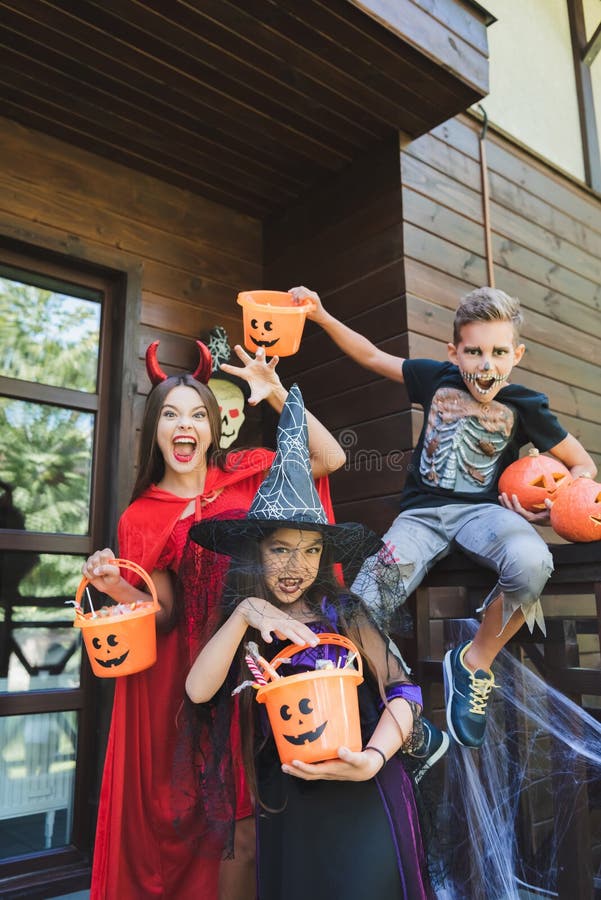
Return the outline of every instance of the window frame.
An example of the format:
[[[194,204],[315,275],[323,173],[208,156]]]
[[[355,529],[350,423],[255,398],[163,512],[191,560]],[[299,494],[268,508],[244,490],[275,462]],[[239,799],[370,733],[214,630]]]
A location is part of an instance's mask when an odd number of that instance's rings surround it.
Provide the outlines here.
[[[139,295],[139,279],[135,270],[115,268],[21,245],[8,239],[0,239],[0,265],[40,278],[58,282],[76,293],[78,285],[102,293],[99,341],[98,374],[95,394],[0,376],[0,396],[27,401],[47,403],[95,415],[90,491],[90,514],[87,534],[42,533],[0,529],[0,549],[87,555],[95,549],[113,543],[118,508],[123,504],[122,486],[127,477],[119,468],[119,451],[127,439],[120,427],[121,419],[126,422],[129,404],[126,397],[134,377],[124,366],[125,336],[132,324],[132,311],[129,302],[132,291]],[[90,864],[95,817],[91,812],[90,799],[97,799],[106,733],[98,734],[100,721],[107,716],[110,691],[99,688],[85,656],[83,652],[79,687],[0,694],[0,716],[70,711],[76,712],[78,725],[71,843],[63,847],[0,860],[0,881],[13,889],[28,889],[28,896],[36,897],[35,886],[45,891],[51,883],[57,892],[82,888],[89,884]]]

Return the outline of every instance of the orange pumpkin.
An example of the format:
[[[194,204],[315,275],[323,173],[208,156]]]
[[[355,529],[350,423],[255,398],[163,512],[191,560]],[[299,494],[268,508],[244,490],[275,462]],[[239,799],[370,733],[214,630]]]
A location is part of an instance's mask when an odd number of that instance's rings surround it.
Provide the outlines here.
[[[577,542],[589,542],[601,539],[601,484],[596,482],[589,478],[580,477],[576,479],[568,486],[558,494],[551,510],[551,524],[556,533],[568,541]]]
[[[570,484],[572,480],[569,470],[558,460],[549,456],[541,455],[537,449],[532,448],[528,455],[517,460],[506,468],[500,477],[498,487],[500,493],[506,493],[510,499],[515,494],[523,508],[532,512],[540,512],[546,508],[545,499],[555,500],[558,490]]]

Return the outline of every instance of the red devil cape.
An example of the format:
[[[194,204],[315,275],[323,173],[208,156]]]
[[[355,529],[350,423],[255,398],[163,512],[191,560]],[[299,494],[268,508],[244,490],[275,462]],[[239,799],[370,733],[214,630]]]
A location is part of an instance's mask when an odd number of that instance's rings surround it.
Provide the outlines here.
[[[174,821],[172,804],[174,761],[177,748],[178,718],[184,696],[184,683],[190,664],[190,632],[195,623],[181,619],[178,626],[166,634],[157,634],[157,663],[143,672],[116,679],[114,703],[100,796],[92,878],[91,900],[177,900],[212,900],[217,897],[219,856],[200,852],[193,842],[184,840]],[[178,497],[152,486],[125,511],[119,523],[119,553],[151,573],[190,499]],[[209,466],[204,492],[196,506],[203,516],[245,515],[274,455],[271,451],[256,449],[229,454],[227,471]],[[333,521],[328,482],[324,477],[317,486],[329,520]],[[217,605],[223,582],[216,574],[211,593]],[[123,575],[135,582],[136,578],[131,572]]]

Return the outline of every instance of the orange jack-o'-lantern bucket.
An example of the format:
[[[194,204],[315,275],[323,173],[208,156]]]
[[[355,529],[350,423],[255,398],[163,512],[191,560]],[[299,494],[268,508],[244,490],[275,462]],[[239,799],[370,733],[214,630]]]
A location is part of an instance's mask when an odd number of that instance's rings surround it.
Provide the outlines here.
[[[124,559],[113,559],[110,564],[133,571],[147,584],[151,597],[151,601],[132,604],[120,614],[101,614],[107,610],[83,614],[81,600],[89,579],[83,578],[78,587],[75,600],[76,617],[73,626],[82,629],[84,643],[93,672],[98,677],[109,678],[136,673],[152,666],[156,661],[156,637],[155,614],[160,609],[154,584],[146,571],[135,563]]]
[[[299,348],[307,313],[314,307],[313,301],[308,298],[298,304],[294,302],[292,294],[284,292],[258,290],[241,292],[236,300],[243,309],[244,344],[247,349],[254,352],[263,347],[266,356],[287,356],[295,354]]]
[[[342,635],[323,633],[317,636],[321,643],[342,646],[355,655],[358,669],[353,667],[310,670],[299,674],[276,678],[258,689],[256,696],[257,701],[265,704],[271,727],[281,761],[286,764],[294,759],[310,763],[337,758],[339,746],[345,746],[354,751],[360,751],[362,746],[357,687],[363,680],[362,660],[354,644]],[[282,662],[307,649],[309,645],[300,646],[292,644],[271,659],[271,666],[276,670]]]

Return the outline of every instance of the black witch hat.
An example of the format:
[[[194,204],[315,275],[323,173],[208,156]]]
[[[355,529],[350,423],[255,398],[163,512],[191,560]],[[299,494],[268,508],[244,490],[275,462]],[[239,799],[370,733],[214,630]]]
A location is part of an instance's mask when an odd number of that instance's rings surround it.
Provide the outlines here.
[[[190,538],[205,548],[229,556],[244,555],[245,538],[260,540],[277,528],[289,527],[321,532],[325,543],[330,547],[335,562],[357,561],[377,553],[383,543],[374,533],[360,523],[330,524],[314,484],[308,446],[308,434],[304,404],[300,390],[295,383],[290,390],[278,423],[276,455],[269,472],[255,496],[245,519],[206,519],[194,525],[190,531]]]

